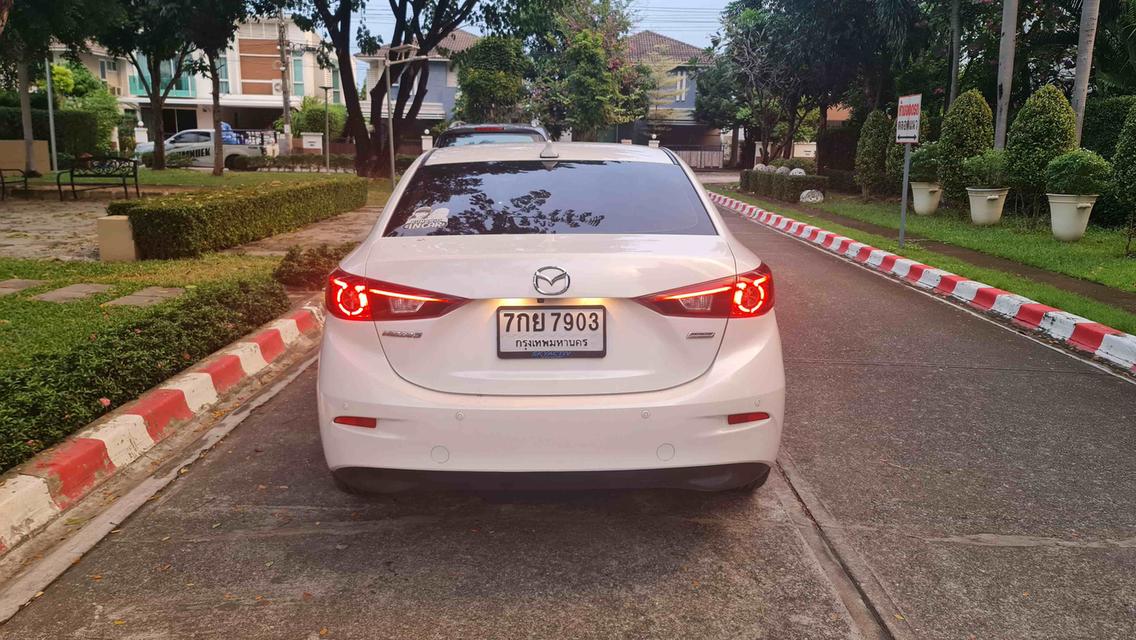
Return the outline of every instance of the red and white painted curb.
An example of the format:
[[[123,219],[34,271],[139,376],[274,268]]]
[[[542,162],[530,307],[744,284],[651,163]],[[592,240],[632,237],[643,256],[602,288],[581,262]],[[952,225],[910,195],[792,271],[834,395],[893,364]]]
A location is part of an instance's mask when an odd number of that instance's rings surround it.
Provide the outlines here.
[[[910,285],[961,301],[990,314],[1007,320],[1020,327],[1032,330],[1136,374],[1136,337],[1096,322],[1034,301],[1029,299],[856,241],[852,239],[717,193],[709,192],[712,201],[783,233],[816,244],[828,251],[898,278]]]
[[[228,346],[190,369],[168,380],[131,403],[101,419],[7,474],[0,483],[0,555],[10,549],[89,493],[103,480],[137,459],[174,431],[177,426],[205,412],[236,385],[257,374],[283,355],[304,336],[318,331],[322,324],[322,311],[317,305],[308,305],[275,321],[258,331]]]

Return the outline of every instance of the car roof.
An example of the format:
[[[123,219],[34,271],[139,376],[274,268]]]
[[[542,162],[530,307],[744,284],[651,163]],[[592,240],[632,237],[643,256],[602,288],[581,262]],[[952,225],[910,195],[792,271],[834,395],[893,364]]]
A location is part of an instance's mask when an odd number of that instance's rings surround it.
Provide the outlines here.
[[[642,162],[646,163],[675,164],[671,156],[662,149],[639,145],[569,142],[536,142],[519,144],[490,144],[437,148],[430,152],[422,164],[429,165],[498,161],[550,161],[554,160]]]

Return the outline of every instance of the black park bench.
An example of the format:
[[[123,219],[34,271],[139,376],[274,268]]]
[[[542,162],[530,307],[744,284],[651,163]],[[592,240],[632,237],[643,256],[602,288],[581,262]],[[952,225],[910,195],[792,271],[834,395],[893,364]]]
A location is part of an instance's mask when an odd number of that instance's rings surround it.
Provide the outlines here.
[[[14,189],[16,184],[22,184],[22,188],[27,191],[27,177],[24,171],[20,169],[6,169],[0,168],[0,200],[6,199],[6,192],[10,184]]]
[[[136,196],[140,197],[138,181],[138,162],[132,159],[116,157],[91,157],[77,159],[74,168],[58,172],[57,185],[61,202],[64,198],[64,184],[69,182],[74,199],[77,199],[77,191],[122,186],[125,197],[129,198],[128,183],[133,180]],[[76,183],[77,178],[85,181]]]

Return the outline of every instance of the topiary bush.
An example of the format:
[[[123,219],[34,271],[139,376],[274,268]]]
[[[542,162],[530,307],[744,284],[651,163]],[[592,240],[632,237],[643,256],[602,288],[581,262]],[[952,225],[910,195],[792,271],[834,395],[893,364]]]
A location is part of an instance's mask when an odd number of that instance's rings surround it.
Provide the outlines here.
[[[109,407],[117,407],[138,397],[141,393],[286,311],[289,300],[281,285],[264,276],[199,286],[183,296],[128,318],[91,336],[90,340],[65,353],[48,353],[27,358],[28,365],[0,370],[0,471],[4,471],[57,442],[110,410],[99,399],[110,399]]]
[[[751,174],[750,181],[750,189],[753,193],[766,196],[771,196],[773,188],[773,181],[775,174],[771,172],[764,172],[756,171]]]
[[[1064,94],[1052,85],[1046,85],[1033,94],[1026,102],[1014,119],[1008,134],[1006,149],[1007,170],[1011,186],[1020,190],[1022,195],[1040,194],[1044,188],[1047,165],[1056,157],[1075,148],[1075,114]]]
[[[876,110],[869,114],[862,128],[857,148],[855,166],[857,183],[861,188],[862,195],[866,197],[884,190],[887,184],[886,167],[886,155],[892,132],[892,122],[884,111]]]
[[[971,89],[959,96],[951,106],[944,119],[940,140],[939,171],[939,180],[948,201],[961,202],[966,198],[967,181],[963,168],[963,161],[992,147],[994,134],[993,113],[980,92]]]
[[[752,191],[751,181],[754,170],[742,170],[739,179],[739,188],[743,191]]]
[[[963,169],[968,187],[983,189],[999,189],[1008,187],[1007,155],[1003,150],[988,149],[980,154],[967,158],[963,163]]]
[[[1065,153],[1052,160],[1047,166],[1045,180],[1047,192],[1052,194],[1099,195],[1107,191],[1110,185],[1112,169],[1108,161],[1096,153],[1083,149],[1079,149]]]
[[[274,271],[272,276],[280,283],[288,286],[312,290],[322,289],[327,283],[326,278],[338,265],[342,259],[356,247],[358,243],[346,243],[334,246],[323,244],[313,248],[305,249],[299,246],[293,246],[288,249],[286,254]]]
[[[276,183],[113,202],[107,207],[109,215],[125,215],[129,217],[135,242],[142,257],[146,259],[161,259],[193,257],[295,229],[307,224],[362,207],[366,204],[368,181],[362,178],[348,177],[331,177],[308,182],[284,184]]]
[[[1125,251],[1127,255],[1132,255],[1133,243],[1136,238],[1136,107],[1130,109],[1118,138],[1112,162],[1113,171],[1112,176],[1113,188],[1111,192],[1115,197],[1121,209],[1127,211],[1128,240]]]
[[[1108,98],[1090,97],[1086,103],[1081,144],[1084,148],[1097,153],[1106,159],[1111,159],[1115,151],[1120,132],[1128,113],[1136,104],[1136,96],[1119,96]]]

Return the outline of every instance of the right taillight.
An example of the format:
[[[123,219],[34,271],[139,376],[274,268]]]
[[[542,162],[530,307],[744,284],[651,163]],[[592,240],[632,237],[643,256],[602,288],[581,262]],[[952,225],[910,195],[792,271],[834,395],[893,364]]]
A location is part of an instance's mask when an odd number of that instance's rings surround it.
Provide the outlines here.
[[[325,306],[331,315],[345,320],[376,321],[420,319],[438,317],[466,303],[467,299],[367,278],[349,273],[340,268],[329,275],[325,296]]]
[[[774,289],[772,273],[763,263],[758,269],[735,276],[683,287],[640,297],[636,301],[649,307],[664,315],[686,317],[744,318],[761,316],[771,310],[774,303]]]

